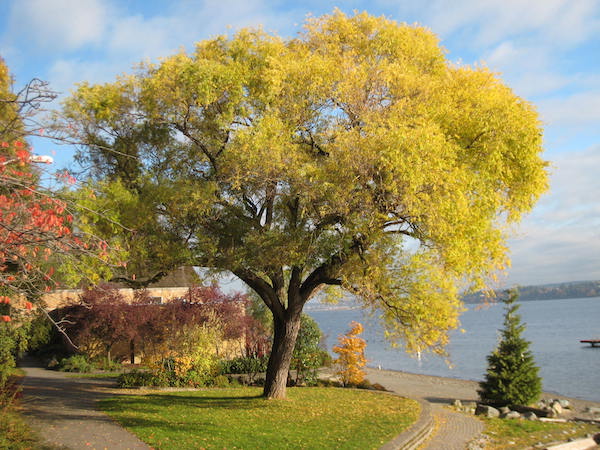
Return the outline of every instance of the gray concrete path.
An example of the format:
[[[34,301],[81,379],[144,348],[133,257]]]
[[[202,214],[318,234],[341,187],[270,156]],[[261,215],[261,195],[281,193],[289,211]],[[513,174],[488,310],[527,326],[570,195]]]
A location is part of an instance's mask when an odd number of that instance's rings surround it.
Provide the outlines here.
[[[61,449],[92,449],[101,450],[150,449],[147,445],[119,425],[108,416],[97,409],[96,403],[99,399],[114,396],[112,389],[114,381],[66,377],[65,373],[47,370],[38,366],[33,360],[26,360],[19,365],[27,372],[23,382],[23,416],[28,423],[45,441],[46,445]]]
[[[456,398],[464,402],[477,400],[477,383],[468,381],[374,369],[367,369],[367,378],[373,383],[378,383],[402,396],[422,398],[430,403],[435,421],[435,427],[432,435],[424,444],[423,448],[427,450],[463,450],[468,448],[468,443],[477,437],[483,430],[483,423],[475,418],[451,410],[447,408]]]

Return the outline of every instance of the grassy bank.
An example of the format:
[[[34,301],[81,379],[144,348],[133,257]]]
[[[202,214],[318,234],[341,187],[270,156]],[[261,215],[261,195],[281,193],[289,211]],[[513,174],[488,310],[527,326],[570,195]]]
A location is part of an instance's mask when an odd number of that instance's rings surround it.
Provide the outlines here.
[[[14,369],[7,383],[0,390],[0,449],[22,450],[29,449],[42,449],[46,448],[40,442],[38,438],[27,425],[19,412],[18,408],[20,385],[21,378],[25,375],[21,369]]]
[[[391,395],[366,391],[329,388],[289,388],[287,400],[266,400],[260,396],[260,388],[236,388],[232,389],[213,389],[201,391],[126,396],[102,401],[102,407],[106,412],[152,447],[163,449],[210,448],[316,448],[321,449],[332,448],[359,449],[378,448],[406,429],[418,418],[420,407],[417,402]]]
[[[532,447],[540,443],[547,444],[559,442],[564,442],[570,439],[584,438],[588,434],[594,434],[600,432],[600,428],[596,425],[588,423],[548,423],[536,421],[490,418],[483,419],[486,425],[484,433],[489,439],[485,450],[521,449]]]
[[[38,440],[29,427],[27,426],[18,412],[12,409],[0,410],[0,449],[9,449],[13,450],[30,449],[34,448],[37,449],[42,448],[39,444]]]

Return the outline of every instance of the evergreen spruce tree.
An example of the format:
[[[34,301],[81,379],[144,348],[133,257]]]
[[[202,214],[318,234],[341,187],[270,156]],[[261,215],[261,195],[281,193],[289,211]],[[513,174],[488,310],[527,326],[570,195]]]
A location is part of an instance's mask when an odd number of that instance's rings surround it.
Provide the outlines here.
[[[535,364],[533,356],[529,348],[530,343],[520,336],[526,327],[521,322],[520,315],[515,314],[520,305],[516,304],[518,296],[517,290],[511,290],[504,301],[505,305],[504,327],[501,340],[495,350],[487,357],[488,365],[485,381],[480,383],[479,397],[484,402],[501,406],[508,405],[527,405],[537,400],[541,392],[541,379],[538,375],[539,368]]]

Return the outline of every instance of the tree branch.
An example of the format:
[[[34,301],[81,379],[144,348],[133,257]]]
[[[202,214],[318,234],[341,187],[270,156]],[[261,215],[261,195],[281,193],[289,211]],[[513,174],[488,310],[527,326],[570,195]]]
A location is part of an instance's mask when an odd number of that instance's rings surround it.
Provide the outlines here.
[[[114,277],[109,280],[110,282],[121,283],[125,283],[129,287],[133,289],[141,289],[146,288],[150,285],[155,283],[159,281],[169,273],[162,271],[160,271],[152,277],[145,280],[136,280],[131,278],[121,277]]]
[[[284,312],[284,308],[279,299],[273,287],[263,279],[248,269],[238,269],[232,271],[235,275],[243,281],[258,294],[274,315],[283,320]]]
[[[351,254],[361,254],[365,247],[365,239],[363,235],[353,237],[353,242],[348,250],[343,250],[334,255],[325,263],[316,268],[305,280],[301,285],[300,290],[301,297],[304,302],[308,300],[314,291],[322,284],[335,285],[341,285],[342,283],[337,274],[338,270],[347,262]]]

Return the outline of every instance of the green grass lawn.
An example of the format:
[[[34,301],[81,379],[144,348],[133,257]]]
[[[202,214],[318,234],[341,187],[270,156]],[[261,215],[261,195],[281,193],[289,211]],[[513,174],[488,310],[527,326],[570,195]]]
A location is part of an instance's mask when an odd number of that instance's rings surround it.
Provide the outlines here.
[[[67,373],[66,376],[70,378],[86,378],[97,379],[116,378],[120,376],[123,372],[96,372],[94,373]]]
[[[377,392],[334,388],[288,388],[288,400],[266,400],[260,396],[261,388],[233,388],[128,396],[123,396],[102,401],[101,406],[106,412],[152,447],[159,449],[238,448],[280,449],[285,448],[325,449],[330,448],[360,449],[377,448],[392,439],[417,420],[421,406],[415,401]]]

